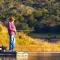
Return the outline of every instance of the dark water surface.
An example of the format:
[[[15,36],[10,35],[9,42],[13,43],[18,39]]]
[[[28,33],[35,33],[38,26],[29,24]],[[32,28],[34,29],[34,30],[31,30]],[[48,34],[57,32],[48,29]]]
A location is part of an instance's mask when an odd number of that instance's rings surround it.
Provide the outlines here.
[[[2,56],[1,55],[0,60],[16,60],[16,57],[10,57],[6,56]]]
[[[60,53],[55,53],[53,54],[17,54],[17,56],[15,57],[7,57],[9,56],[5,57],[7,56],[2,56],[1,55],[0,60],[60,60]]]

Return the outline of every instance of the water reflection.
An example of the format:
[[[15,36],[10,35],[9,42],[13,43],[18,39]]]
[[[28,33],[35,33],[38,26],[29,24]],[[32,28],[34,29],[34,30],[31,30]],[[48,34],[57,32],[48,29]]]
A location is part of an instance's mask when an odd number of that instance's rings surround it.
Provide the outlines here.
[[[6,56],[8,57],[4,56],[2,56],[1,55],[0,60],[16,60],[16,57],[10,57]]]
[[[36,54],[34,55],[35,54],[30,55],[28,60],[60,60],[60,54],[59,53],[57,54]]]
[[[0,60],[60,60],[60,54],[59,53],[57,54],[27,54],[29,55],[25,54],[19,54],[15,57],[8,57],[4,56],[0,57]]]

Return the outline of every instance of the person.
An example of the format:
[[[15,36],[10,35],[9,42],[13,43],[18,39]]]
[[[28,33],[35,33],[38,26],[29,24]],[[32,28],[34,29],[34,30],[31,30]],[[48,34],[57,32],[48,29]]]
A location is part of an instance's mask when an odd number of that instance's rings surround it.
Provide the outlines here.
[[[16,29],[15,25],[14,24],[15,19],[12,15],[12,18],[11,16],[8,22],[8,28],[9,40],[10,38],[9,43],[9,49],[10,51],[14,51],[15,41]]]

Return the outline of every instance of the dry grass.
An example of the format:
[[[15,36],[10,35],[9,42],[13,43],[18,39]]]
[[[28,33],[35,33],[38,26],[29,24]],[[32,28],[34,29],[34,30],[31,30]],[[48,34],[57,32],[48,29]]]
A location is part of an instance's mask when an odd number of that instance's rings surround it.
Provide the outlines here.
[[[17,33],[19,32],[17,32],[16,37],[15,50],[18,51],[27,51],[34,52],[32,51],[38,52],[36,51],[41,52],[51,52],[51,51],[55,52],[60,51],[60,42],[55,43],[51,43],[46,41],[44,41],[40,39],[34,39],[29,36],[28,36],[22,32]],[[8,47],[9,45],[9,38],[8,40],[9,36],[8,38],[8,33],[2,33],[1,31],[0,36],[0,46],[3,45]],[[8,49],[8,48],[7,47],[7,49]]]

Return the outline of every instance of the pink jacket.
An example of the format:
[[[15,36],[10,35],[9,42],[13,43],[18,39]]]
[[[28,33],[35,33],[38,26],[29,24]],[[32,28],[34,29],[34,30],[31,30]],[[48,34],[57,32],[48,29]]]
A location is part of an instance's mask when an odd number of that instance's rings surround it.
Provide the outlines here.
[[[8,31],[9,35],[14,34],[16,33],[12,30],[14,29],[16,32],[16,28],[14,24],[14,23],[9,21],[8,24]]]

